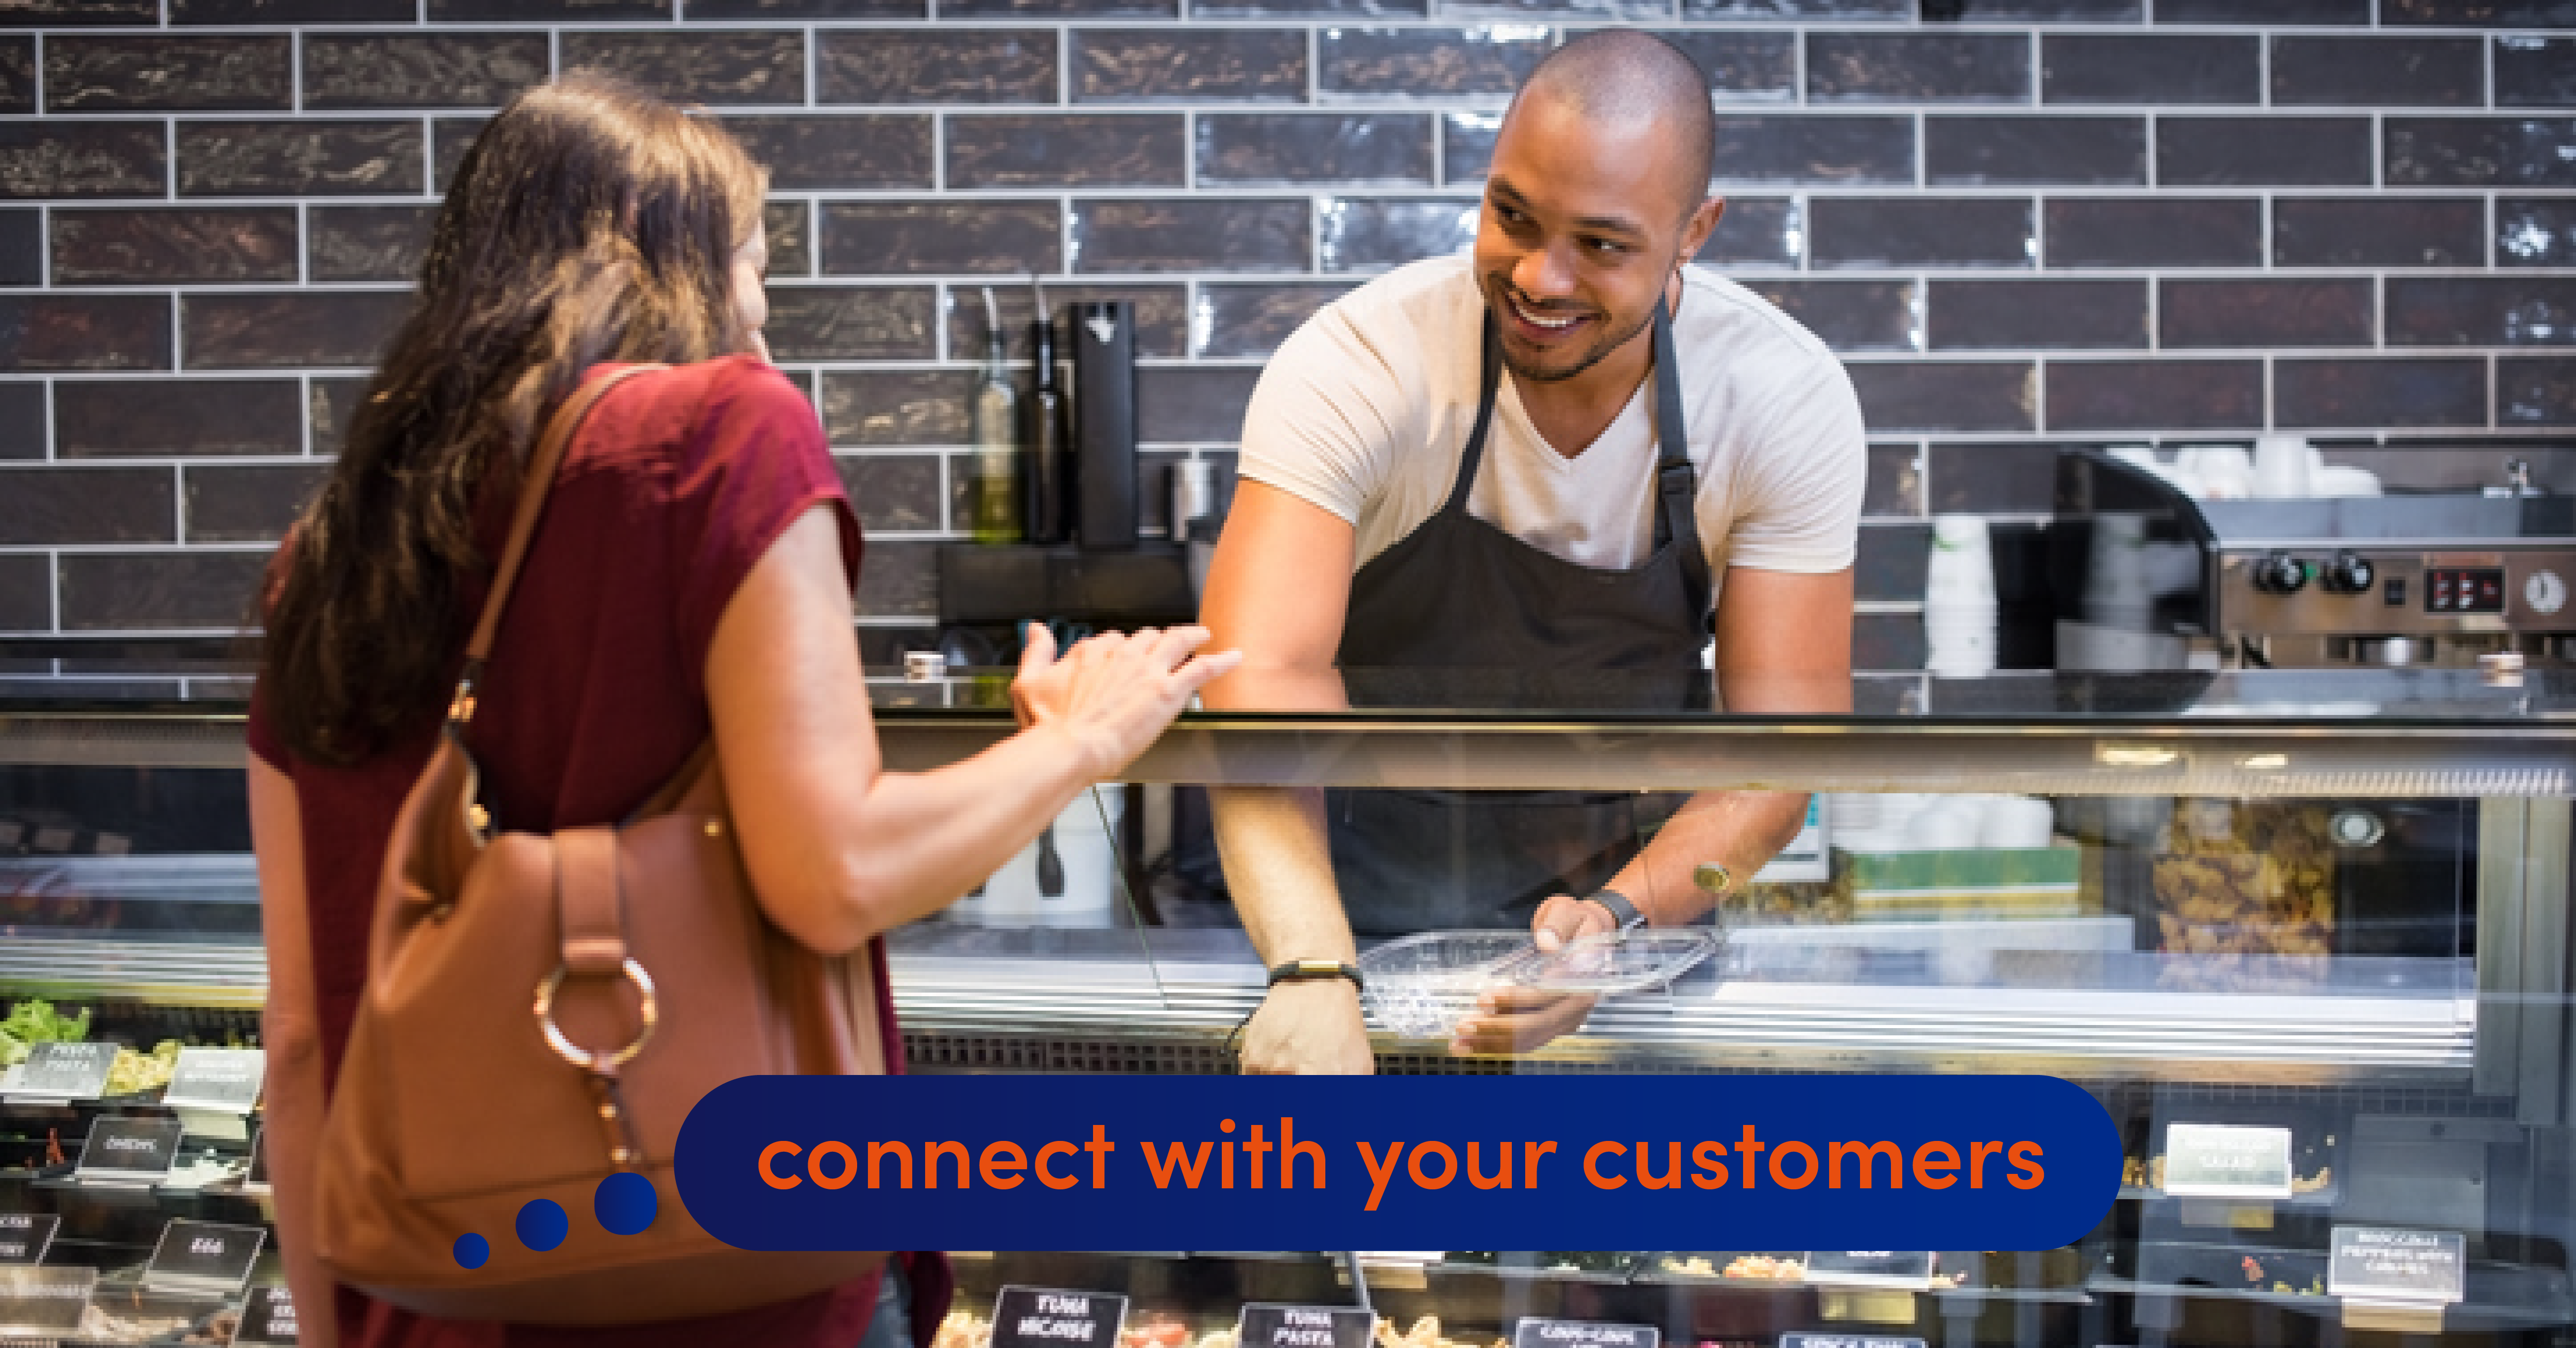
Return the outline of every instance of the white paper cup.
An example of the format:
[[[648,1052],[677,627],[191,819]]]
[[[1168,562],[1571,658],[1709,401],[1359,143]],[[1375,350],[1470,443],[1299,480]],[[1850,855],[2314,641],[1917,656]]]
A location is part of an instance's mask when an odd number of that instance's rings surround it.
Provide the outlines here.
[[[1914,850],[1958,850],[1977,847],[1982,824],[1980,813],[1972,800],[1950,797],[1916,814],[1907,826],[1906,837],[1907,846]]]

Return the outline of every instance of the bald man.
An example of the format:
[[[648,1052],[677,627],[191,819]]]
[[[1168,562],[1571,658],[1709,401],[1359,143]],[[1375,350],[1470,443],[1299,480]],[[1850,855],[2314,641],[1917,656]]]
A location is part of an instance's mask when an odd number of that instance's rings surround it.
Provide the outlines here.
[[[1702,653],[1714,631],[1715,697],[1732,712],[1847,711],[1852,565],[1864,472],[1863,424],[1848,379],[1822,343],[1750,292],[1688,264],[1718,223],[1724,202],[1709,193],[1714,135],[1705,79],[1688,56],[1650,34],[1609,29],[1564,44],[1517,94],[1495,145],[1473,254],[1428,260],[1385,275],[1322,310],[1281,345],[1246,410],[1238,494],[1209,575],[1201,618],[1245,663],[1204,693],[1210,707],[1327,709],[1348,706],[1344,670],[1600,670],[1633,682],[1708,689]],[[1353,976],[1356,939],[1451,927],[1528,926],[1542,947],[1639,923],[1674,926],[1697,920],[1799,831],[1804,795],[1706,792],[1674,807],[1624,793],[1447,793],[1230,789],[1215,796],[1217,836],[1237,909],[1271,975],[1270,992],[1244,1034],[1244,1067],[1265,1072],[1367,1072],[1373,1065]],[[1454,1031],[1453,1052],[1503,1052],[1540,1044],[1582,1023],[1587,999],[1496,993]]]

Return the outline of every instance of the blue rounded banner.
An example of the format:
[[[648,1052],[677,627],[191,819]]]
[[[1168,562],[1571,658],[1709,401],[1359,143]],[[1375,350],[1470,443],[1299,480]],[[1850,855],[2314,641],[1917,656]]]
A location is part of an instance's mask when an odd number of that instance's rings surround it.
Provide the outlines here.
[[[2092,1230],[2116,1198],[2123,1159],[2117,1129],[2095,1097],[2059,1079],[2033,1076],[1674,1076],[1306,1077],[988,1075],[887,1077],[749,1077],[719,1087],[693,1110],[679,1138],[676,1181],[689,1214],[717,1238],[750,1250],[1019,1249],[1061,1245],[1071,1232],[1084,1248],[1266,1248],[1685,1249],[1727,1247],[2041,1250],[2075,1243]]]

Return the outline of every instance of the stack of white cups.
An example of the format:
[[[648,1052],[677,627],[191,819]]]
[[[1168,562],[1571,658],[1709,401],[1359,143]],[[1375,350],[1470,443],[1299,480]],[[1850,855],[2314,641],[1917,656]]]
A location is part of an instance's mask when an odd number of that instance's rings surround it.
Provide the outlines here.
[[[1927,642],[1927,670],[1945,677],[1977,677],[1992,673],[1996,666],[1997,605],[1988,529],[1984,518],[1971,515],[1941,515],[1934,518],[1924,606],[1924,619]]]

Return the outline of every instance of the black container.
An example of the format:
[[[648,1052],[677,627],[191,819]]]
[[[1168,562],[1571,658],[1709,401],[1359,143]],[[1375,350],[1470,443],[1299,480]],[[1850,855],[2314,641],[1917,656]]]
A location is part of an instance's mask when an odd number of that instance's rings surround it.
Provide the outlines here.
[[[1033,393],[1027,404],[1027,463],[1023,481],[1027,495],[1023,513],[1027,541],[1044,544],[1068,541],[1074,507],[1070,491],[1072,465],[1068,449],[1064,397],[1058,381],[1055,328],[1052,316],[1042,312],[1032,324],[1036,379]]]
[[[1137,541],[1138,487],[1133,306],[1128,301],[1084,301],[1067,306],[1067,335],[1074,348],[1074,537],[1085,548],[1130,547]]]

